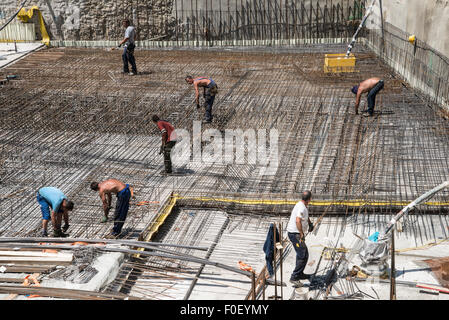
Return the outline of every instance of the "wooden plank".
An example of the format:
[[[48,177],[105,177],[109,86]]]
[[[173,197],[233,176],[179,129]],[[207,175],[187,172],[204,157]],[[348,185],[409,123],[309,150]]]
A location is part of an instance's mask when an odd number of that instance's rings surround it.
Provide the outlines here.
[[[46,266],[50,265],[54,266],[59,265],[63,266],[70,265],[72,261],[52,260],[37,260],[33,261],[29,260],[32,258],[25,258],[22,260],[13,260],[15,261],[10,260],[0,261],[0,267],[21,266]]]
[[[70,253],[55,253],[51,252],[33,251],[0,251],[0,258],[7,256],[10,257],[41,257],[45,258],[49,257],[60,258],[64,260],[70,260],[70,262],[73,258],[73,255]]]
[[[4,273],[32,273],[37,272],[44,273],[56,267],[56,265],[46,265],[38,266],[22,265],[16,266],[18,265],[9,265],[11,266],[4,265],[5,269]]]
[[[29,294],[38,295],[45,297],[50,297],[70,299],[87,300],[113,300],[111,299],[120,300],[126,299],[131,300],[140,300],[139,298],[127,296],[127,295],[119,293],[110,293],[112,294],[91,291],[59,288],[43,287],[32,286],[28,287],[18,285],[0,285],[0,293],[4,293],[25,295]]]
[[[12,293],[14,294],[10,294],[2,300],[13,300],[19,295],[16,293]],[[9,280],[15,280],[12,282],[19,282],[23,284],[21,285],[26,285],[25,283],[25,279],[15,278],[9,278]],[[38,278],[40,274],[38,273],[34,273],[33,276],[36,280]]]
[[[0,256],[0,264],[15,263],[32,262],[34,265],[34,263],[45,264],[51,263],[51,264],[55,263],[66,262],[71,262],[73,257],[71,256]]]
[[[0,282],[15,283],[23,283],[24,279],[22,278],[0,277]]]

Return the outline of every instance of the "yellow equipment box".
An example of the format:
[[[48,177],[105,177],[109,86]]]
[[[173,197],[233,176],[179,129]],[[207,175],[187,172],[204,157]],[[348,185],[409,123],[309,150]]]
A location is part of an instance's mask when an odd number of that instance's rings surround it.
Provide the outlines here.
[[[324,72],[327,73],[351,72],[355,72],[355,64],[356,60],[355,55],[351,53],[348,58],[345,54],[325,54]]]

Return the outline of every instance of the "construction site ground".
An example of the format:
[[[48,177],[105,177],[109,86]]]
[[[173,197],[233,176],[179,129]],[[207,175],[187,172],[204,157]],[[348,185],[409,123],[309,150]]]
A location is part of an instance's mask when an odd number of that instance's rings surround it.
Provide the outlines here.
[[[185,208],[165,225],[156,240],[174,243],[210,246],[229,213],[231,219],[210,259],[235,266],[239,259],[259,270],[264,266],[263,245],[270,222],[278,221],[281,213],[284,227],[292,204],[286,204],[281,212],[274,206],[264,206],[263,202],[275,198],[299,200],[300,191],[311,189],[314,197],[310,209],[312,220],[326,214],[315,236],[309,236],[310,264],[306,271],[313,272],[326,240],[348,247],[356,234],[366,237],[382,228],[400,208],[449,177],[449,124],[443,112],[429,103],[372,53],[361,46],[354,49],[358,65],[354,73],[324,74],[323,69],[324,53],[344,53],[344,45],[309,45],[290,49],[236,48],[136,50],[136,57],[139,75],[133,76],[122,74],[121,50],[66,48],[42,49],[0,70],[0,79],[12,74],[17,76],[0,87],[0,221],[0,237],[29,237],[41,235],[41,214],[35,195],[39,187],[52,185],[59,188],[76,204],[71,219],[70,236],[76,238],[102,238],[110,232],[113,222],[101,223],[102,210],[100,198],[89,188],[91,181],[115,178],[133,185],[137,199],[131,205],[121,238],[136,239],[156,216],[162,205],[173,192],[184,194],[250,197],[262,202],[239,209],[218,205],[213,209]],[[252,163],[245,157],[229,162],[212,160],[203,154],[198,160],[192,150],[191,160],[181,166],[174,165],[175,175],[163,176],[163,156],[159,154],[160,133],[151,120],[153,113],[169,121],[178,129],[185,129],[195,140],[195,126],[203,119],[204,109],[195,109],[193,88],[184,82],[185,75],[213,77],[219,89],[213,108],[214,122],[201,126],[202,150],[210,143],[210,129],[224,137],[227,130],[266,130],[267,144],[274,148],[268,136],[271,129],[278,133],[277,165],[263,174],[265,165],[258,162]],[[404,223],[403,233],[397,233],[397,249],[418,247],[447,239],[449,191],[445,190],[425,205],[419,207]],[[150,258],[151,275],[137,280],[129,294],[154,299],[182,299],[198,267],[194,264],[185,266],[169,260],[157,267],[158,260]],[[190,299],[239,299],[247,296],[251,281],[207,266]],[[385,80],[385,87],[377,97],[374,117],[366,118],[354,114],[355,97],[350,90],[352,86],[367,78],[376,76]],[[398,254],[397,262],[398,279],[438,284],[430,271],[414,263],[415,257]],[[372,285],[381,299],[389,298],[389,284],[357,283],[362,291],[374,296]],[[397,289],[399,299],[435,297],[410,286]],[[447,243],[443,242],[429,249],[412,251],[420,256],[443,257]],[[286,283],[294,263],[294,251],[285,258],[283,278]],[[292,286],[286,284],[284,298],[292,296]],[[362,98],[360,110],[366,109],[366,99]],[[273,295],[273,286],[268,286],[267,297]],[[155,273],[162,273],[162,285]],[[184,283],[182,272],[189,274]],[[149,201],[143,205],[136,205],[140,201]]]

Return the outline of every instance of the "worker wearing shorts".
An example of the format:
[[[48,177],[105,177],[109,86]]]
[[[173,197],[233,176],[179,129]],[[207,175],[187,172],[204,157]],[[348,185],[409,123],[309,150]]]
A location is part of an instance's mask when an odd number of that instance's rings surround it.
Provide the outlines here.
[[[73,210],[73,202],[69,201],[62,191],[56,188],[52,187],[44,187],[37,190],[36,198],[40,206],[42,215],[43,227],[42,236],[48,236],[47,229],[48,221],[52,221],[54,232],[54,237],[62,237],[66,236],[61,229],[61,221],[63,216],[65,223],[63,230],[66,232],[69,227],[68,218],[68,211]],[[54,212],[54,216],[52,218],[52,211]]]

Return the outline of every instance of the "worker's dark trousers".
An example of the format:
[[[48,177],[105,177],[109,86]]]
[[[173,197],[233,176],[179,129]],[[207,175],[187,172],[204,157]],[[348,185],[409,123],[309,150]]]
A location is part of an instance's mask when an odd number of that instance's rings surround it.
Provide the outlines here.
[[[368,106],[367,110],[370,115],[372,115],[374,111],[375,103],[375,98],[378,92],[383,89],[384,85],[384,84],[383,80],[380,80],[368,94],[367,98],[368,102]]]
[[[298,233],[290,233],[289,231],[288,236],[296,252],[296,264],[295,268],[292,273],[290,279],[295,281],[299,280],[299,276],[302,275],[307,263],[309,255],[308,253],[308,249],[305,243],[305,241],[300,241],[300,234]]]
[[[171,151],[174,146],[175,146],[176,142],[177,141],[170,141],[165,144],[163,152],[164,154],[164,161],[165,169],[166,173],[172,173]]]
[[[205,100],[205,120],[208,121],[212,121],[213,116],[212,115],[212,108],[214,101],[215,97],[215,93],[211,92],[211,89],[213,92],[214,88],[206,88],[206,91],[204,96]]]
[[[125,46],[122,56],[123,62],[123,72],[125,73],[129,73],[129,66],[128,64],[130,63],[132,67],[132,71],[136,74],[137,74],[137,69],[134,55],[134,51],[135,45],[130,43],[127,47]]]
[[[117,194],[117,198],[115,211],[114,218],[114,224],[112,232],[113,235],[118,235],[121,231],[127,216],[129,205],[130,195],[131,195],[128,185],[126,188],[121,191]]]

